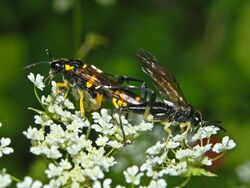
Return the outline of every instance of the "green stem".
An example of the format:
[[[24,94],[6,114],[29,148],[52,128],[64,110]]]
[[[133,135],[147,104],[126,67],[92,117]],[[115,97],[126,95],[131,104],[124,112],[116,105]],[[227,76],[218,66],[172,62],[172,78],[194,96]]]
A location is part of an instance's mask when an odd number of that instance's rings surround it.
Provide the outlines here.
[[[203,139],[200,139],[200,145],[203,146]]]
[[[43,114],[45,112],[31,107],[28,107],[28,110],[31,110],[39,114]]]
[[[16,177],[9,174],[12,180],[13,180],[17,182],[21,182],[21,180],[17,178]]]
[[[51,160],[55,163],[54,164],[58,165],[58,162],[54,159]]]
[[[210,142],[210,137],[208,137],[207,142],[207,146]]]
[[[112,149],[104,156],[108,156],[114,151],[115,151],[114,147],[113,149]]]
[[[42,104],[41,99],[39,98],[35,85],[34,87],[34,92],[37,99],[42,106]]]
[[[73,34],[74,52],[76,52],[80,46],[81,42],[83,29],[82,20],[81,2],[81,0],[74,0],[75,5],[74,3],[73,18]]]
[[[88,139],[91,131],[91,125],[90,125],[87,130],[86,135],[86,139]]]
[[[223,153],[222,153],[216,157],[210,160],[214,161],[222,157],[225,153],[224,151]]]
[[[174,188],[180,188],[184,187],[188,184],[191,179],[191,175],[190,177],[188,177],[179,185]]]

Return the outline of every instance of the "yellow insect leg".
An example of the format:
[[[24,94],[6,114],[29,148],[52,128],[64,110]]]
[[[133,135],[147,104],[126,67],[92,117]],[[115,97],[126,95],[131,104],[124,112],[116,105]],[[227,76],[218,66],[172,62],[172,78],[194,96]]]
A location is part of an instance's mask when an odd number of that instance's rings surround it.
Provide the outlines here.
[[[150,108],[151,107],[147,106],[144,112],[144,119],[147,119],[150,113]]]
[[[84,98],[84,94],[82,90],[78,89],[78,91],[80,99],[80,110],[83,116],[85,117],[85,113],[84,104],[84,100],[83,102]]]
[[[98,107],[100,107],[102,103],[103,99],[103,94],[101,94],[97,93],[96,98],[96,103]]]
[[[63,81],[65,82],[56,83],[56,95],[60,94],[59,93],[59,88],[61,87],[65,87],[66,89],[66,93],[65,91],[64,97],[66,98],[69,92],[70,86],[69,88],[69,84],[67,80]]]

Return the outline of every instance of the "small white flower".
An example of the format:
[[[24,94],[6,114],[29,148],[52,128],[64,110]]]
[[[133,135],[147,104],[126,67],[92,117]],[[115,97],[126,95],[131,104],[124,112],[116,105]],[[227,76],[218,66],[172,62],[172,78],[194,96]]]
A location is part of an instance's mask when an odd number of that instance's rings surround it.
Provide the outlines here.
[[[5,154],[7,155],[14,152],[13,148],[9,147],[6,146],[10,145],[11,141],[10,138],[3,138],[5,137],[1,138],[0,143],[0,157],[4,156],[2,155]]]
[[[111,140],[113,141],[109,141],[107,145],[111,146],[113,148],[118,149],[123,147],[124,145],[125,144],[121,143],[116,140]]]
[[[51,179],[51,178],[58,177],[63,173],[63,168],[60,166],[56,166],[52,163],[49,164],[49,169],[45,170],[45,174],[47,174],[47,177]]]
[[[117,113],[116,112],[113,116],[113,117],[116,121],[119,125],[120,124],[120,120],[121,120],[121,124],[123,125],[127,125],[129,122],[128,121],[124,116]]]
[[[127,170],[123,172],[125,176],[126,181],[127,183],[131,183],[135,185],[139,185],[140,184],[140,180],[143,175],[143,173],[142,172],[138,173],[139,171],[139,170],[138,166],[133,166],[128,168],[127,169]]]
[[[75,181],[72,182],[70,187],[73,188],[81,188],[80,183]]]
[[[36,75],[36,78],[33,73],[31,73],[27,76],[29,80],[34,83],[35,87],[36,87],[41,90],[43,90],[43,89],[45,86],[43,82],[44,76],[42,76],[39,74]]]
[[[187,170],[187,163],[185,161],[181,161],[183,162],[180,162],[176,164],[174,163],[170,165],[166,168],[164,173],[168,174],[172,176],[178,176],[186,172]]]
[[[180,134],[175,135],[172,139],[172,140],[176,142],[180,142],[184,140],[186,138],[186,134],[184,133],[180,135]]]
[[[109,138],[105,136],[99,135],[99,136],[95,142],[96,142],[97,146],[104,146],[108,143],[109,139]]]
[[[165,180],[163,179],[159,179],[157,180],[151,180],[148,186],[148,188],[166,188],[167,186],[167,184]]]
[[[41,100],[42,104],[47,106],[48,104],[52,102],[52,98],[49,94],[46,98],[44,95],[42,95]]]
[[[213,148],[212,150],[217,153],[220,153],[226,150],[229,150],[235,147],[236,145],[236,144],[231,138],[230,140],[228,136],[226,136],[222,139],[222,143],[216,143]]]
[[[12,181],[10,175],[5,173],[5,172],[1,173],[0,174],[0,188],[4,188],[9,186],[10,185]]]
[[[201,156],[207,152],[207,151],[211,150],[212,146],[212,144],[208,144],[204,146],[196,145],[196,146],[192,148],[194,152],[193,151],[193,156],[191,157],[196,158],[197,158]]]
[[[53,122],[48,116],[43,114],[44,115],[36,115],[34,116],[35,122],[35,124],[45,125],[49,126],[49,125],[53,124]]]
[[[127,188],[124,186],[118,185],[114,188]]]
[[[2,127],[2,123],[0,121],[0,127]]]
[[[70,130],[75,131],[80,129],[81,128],[85,127],[89,127],[89,122],[88,120],[84,120],[84,119],[79,117],[75,117],[71,123],[72,124],[68,124],[67,127],[67,129]]]
[[[148,122],[142,121],[138,126],[134,126],[136,127],[138,131],[147,131],[152,130],[153,126],[154,125],[150,122]]]
[[[38,130],[35,126],[34,128],[30,127],[29,126],[28,130],[23,132],[23,133],[28,139],[36,141],[40,141],[44,140],[44,131],[42,129]]]
[[[172,140],[169,140],[166,146],[166,148],[173,149],[178,148],[176,147],[180,146],[180,142],[176,142],[171,139]]]
[[[59,179],[55,180],[56,179],[51,179],[49,183],[49,184],[43,186],[43,188],[60,188],[61,186],[61,181]]]
[[[104,177],[104,173],[103,172],[99,166],[95,166],[94,168],[89,168],[85,169],[85,172],[88,177],[94,181],[96,181],[98,179],[102,179]]]
[[[56,114],[63,117],[65,114],[65,112],[62,107],[56,104],[55,103],[53,107],[55,108],[53,109]]]
[[[136,135],[137,133],[137,126],[132,126],[131,124],[127,124],[127,125],[122,124],[122,125],[125,135]],[[115,132],[120,132],[120,130],[118,130]]]
[[[64,106],[68,109],[74,109],[75,108],[73,103],[70,101],[68,100],[70,99],[65,99],[64,102]]]
[[[202,159],[201,163],[207,166],[211,166],[212,164],[212,160],[210,159],[206,156]]]
[[[43,152],[44,152],[44,153],[48,158],[57,159],[63,156],[62,155],[60,152],[58,147],[53,145],[49,148],[47,147],[46,147]]]
[[[37,181],[33,181],[32,178],[28,177],[25,177],[23,182],[17,183],[17,188],[40,188],[42,187],[42,183],[41,182],[36,180]]]
[[[115,133],[114,125],[110,123],[105,123],[101,124],[97,125],[99,124],[93,124],[92,127],[96,132],[98,132],[102,133],[106,135],[114,135]]]
[[[192,138],[193,141],[195,141],[199,139],[202,139],[210,137],[212,135],[217,134],[217,133],[219,130],[219,128],[214,126],[206,126],[204,127],[200,127],[197,132]]]
[[[37,146],[33,146],[30,148],[30,152],[36,155],[41,155],[43,153],[44,147],[43,145],[39,145]]]
[[[193,156],[194,152],[193,150],[189,149],[180,149],[178,150],[177,151],[175,157],[178,159],[182,160],[183,159],[188,158]]]
[[[164,147],[165,145],[166,144],[159,141],[155,144],[155,145],[147,149],[146,152],[147,153],[151,155],[156,155],[160,153]]]
[[[100,181],[95,181],[93,185],[93,188],[110,188],[111,186],[109,185],[113,182],[112,181],[111,179],[105,179],[103,182],[103,186]]]
[[[140,171],[144,171],[151,170],[152,169],[154,164],[153,163],[151,159],[147,159],[149,160],[145,160],[147,161],[140,166]]]
[[[147,169],[146,175],[149,177],[151,177],[153,179],[157,179],[163,176],[165,174],[161,172],[163,171],[161,170],[159,171],[151,169]]]
[[[76,155],[81,151],[82,148],[79,144],[75,143],[77,144],[73,144],[69,146],[66,147],[68,148],[66,148],[68,153],[73,156]]]
[[[64,143],[66,139],[65,136],[66,133],[64,131],[61,125],[53,124],[49,127],[50,129],[50,133],[46,135],[45,142],[46,144],[50,146],[54,145],[55,146],[59,146],[59,145]]]
[[[70,176],[72,181],[74,182],[78,182],[80,183],[85,181],[85,178],[86,174],[85,174],[83,169],[79,168],[81,167],[76,165],[69,173]]]
[[[112,118],[109,114],[107,109],[101,109],[101,115],[97,112],[93,112],[92,115],[93,118],[95,123],[103,124],[105,121],[105,123],[109,123]]]
[[[67,170],[71,169],[72,167],[71,163],[70,162],[69,163],[67,159],[63,160],[65,159],[62,159],[59,164],[62,168],[62,169]]]

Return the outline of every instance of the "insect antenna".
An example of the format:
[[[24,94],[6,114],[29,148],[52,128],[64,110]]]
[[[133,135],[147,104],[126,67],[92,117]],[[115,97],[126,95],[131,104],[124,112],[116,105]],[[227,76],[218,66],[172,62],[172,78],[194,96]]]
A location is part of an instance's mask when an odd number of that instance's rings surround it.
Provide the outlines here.
[[[51,58],[51,63],[54,59],[52,54],[49,50],[49,49],[44,50],[46,51],[47,55]]]
[[[48,54],[51,59],[51,61],[45,61],[39,62],[32,64],[26,65],[28,66],[23,67],[23,69],[27,69],[37,66],[35,65],[44,64],[51,64],[51,63],[54,59],[51,52],[48,50],[50,49],[46,49],[45,52],[46,50],[47,56]]]
[[[28,69],[36,66],[40,64],[50,64],[50,62],[48,61],[41,61],[43,62],[39,62],[27,65],[28,66],[23,67],[23,69]]]

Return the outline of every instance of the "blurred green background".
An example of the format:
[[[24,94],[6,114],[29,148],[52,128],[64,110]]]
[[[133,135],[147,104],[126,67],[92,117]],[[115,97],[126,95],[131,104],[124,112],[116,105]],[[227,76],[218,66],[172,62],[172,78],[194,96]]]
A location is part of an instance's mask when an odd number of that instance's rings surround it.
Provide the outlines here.
[[[39,107],[33,92],[33,85],[25,78],[30,71],[47,75],[49,70],[48,64],[41,65],[29,70],[21,69],[26,65],[36,62],[51,60],[44,51],[47,47],[55,57],[61,57],[74,58],[78,49],[83,43],[83,50],[87,50],[84,42],[86,38],[90,44],[97,42],[104,43],[89,53],[84,60],[89,64],[93,64],[106,72],[149,80],[142,72],[135,56],[137,48],[147,49],[157,56],[163,66],[168,68],[176,76],[187,99],[190,103],[202,112],[205,119],[216,120],[222,120],[227,132],[221,134],[231,136],[237,143],[236,149],[227,153],[221,164],[212,169],[220,176],[216,178],[194,178],[187,187],[235,187],[243,184],[236,175],[235,170],[237,166],[250,159],[249,137],[250,133],[250,106],[250,59],[250,1],[244,0],[214,0],[208,1],[194,0],[190,1],[174,0],[77,0],[40,0],[16,1],[1,0],[0,5],[0,66],[0,120],[3,124],[0,133],[0,137],[7,136],[12,138],[12,146],[16,149],[14,154],[0,159],[0,167],[7,167],[9,173],[13,173],[20,177],[32,172],[31,167],[34,162],[34,158],[29,152],[29,142],[24,137],[22,133],[33,121],[33,112],[27,110],[28,106]],[[93,32],[105,37],[105,39],[96,37]]]

